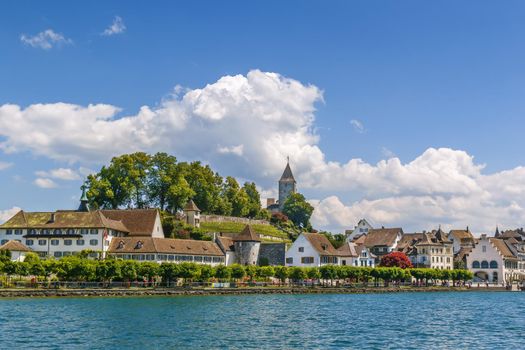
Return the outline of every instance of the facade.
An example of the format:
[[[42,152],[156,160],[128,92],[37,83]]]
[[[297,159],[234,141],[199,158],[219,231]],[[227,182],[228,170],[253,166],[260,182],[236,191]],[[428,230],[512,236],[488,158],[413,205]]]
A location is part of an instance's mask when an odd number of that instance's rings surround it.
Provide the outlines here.
[[[347,242],[351,242],[360,236],[364,235],[366,236],[370,230],[374,229],[373,228],[369,222],[365,219],[363,217],[354,228],[353,230],[348,230],[345,232],[346,236],[346,240]]]
[[[454,254],[458,254],[461,249],[470,249],[474,247],[475,243],[475,239],[473,235],[467,226],[466,230],[450,230],[447,236],[449,240],[453,243],[453,248]]]
[[[467,257],[467,266],[474,274],[474,281],[478,281],[495,283],[509,285],[516,281],[523,281],[525,274],[525,253],[523,245],[523,241],[520,241],[513,237],[506,238],[488,237],[482,234],[475,246]]]
[[[53,212],[26,212],[22,210],[17,213],[0,226],[0,244],[6,244],[9,240],[14,240],[26,246],[43,258],[48,257],[59,258],[90,249],[92,257],[105,257],[113,237],[155,237],[164,238],[159,212],[155,209],[101,210],[90,211],[88,206],[84,188],[84,192],[81,199],[81,203],[78,210],[60,210]]]
[[[375,267],[375,260],[376,256],[364,245],[358,245],[352,242],[345,242],[341,247],[337,249],[339,256],[340,265],[346,266],[365,267]]]
[[[398,245],[397,250],[405,253],[409,258],[415,267],[442,269],[454,269],[453,243],[449,240],[444,232],[440,228],[436,231],[410,234],[404,234]]]
[[[177,239],[146,237],[119,237],[112,240],[108,250],[108,254],[113,257],[128,260],[147,261],[161,263],[169,262],[170,263],[193,262],[201,264],[206,264],[214,266],[220,264],[225,264],[225,254],[215,242]]]
[[[286,266],[317,267],[329,264],[339,264],[339,253],[332,245],[328,239],[324,235],[316,233],[302,233],[293,243],[286,253],[285,258],[285,262]]]
[[[279,197],[277,203],[274,198],[267,198],[267,208],[271,213],[282,212],[284,204],[287,199],[291,194],[296,193],[296,181],[291,170],[290,165],[288,161],[284,171],[279,181],[278,186]]]

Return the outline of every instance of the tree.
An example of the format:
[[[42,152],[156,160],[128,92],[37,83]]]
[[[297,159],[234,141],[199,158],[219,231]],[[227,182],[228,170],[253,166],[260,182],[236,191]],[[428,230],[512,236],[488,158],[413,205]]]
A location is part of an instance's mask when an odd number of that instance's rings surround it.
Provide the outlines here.
[[[262,266],[259,272],[261,277],[262,277],[266,280],[267,280],[275,275],[275,271],[273,267],[271,266]]]
[[[296,283],[300,282],[307,278],[306,270],[300,267],[291,267],[289,271],[289,277]]]
[[[238,264],[234,264],[230,266],[231,270],[231,277],[236,280],[237,280],[244,278],[246,272],[243,266]]]
[[[228,267],[224,265],[219,265],[215,267],[215,277],[219,279],[221,281],[229,280],[231,276],[231,269]]]
[[[130,260],[123,260],[121,264],[121,275],[124,280],[130,282],[134,280],[136,280],[137,277],[138,263],[134,261]]]
[[[162,212],[165,209],[168,203],[170,194],[170,190],[174,183],[179,177],[179,171],[177,165],[177,158],[166,153],[156,153],[151,159],[151,167],[148,178],[148,191],[149,201],[159,207]]]
[[[261,202],[260,195],[258,191],[254,182],[245,182],[242,189],[247,196],[248,200],[246,204],[247,210],[246,216],[252,218],[259,218],[261,215]],[[269,213],[266,211],[262,216],[267,218]]]
[[[384,267],[399,267],[404,269],[407,268],[411,268],[413,267],[411,262],[409,258],[402,252],[392,252],[386,255],[385,255],[381,258],[381,262],[380,265]]]
[[[314,209],[312,205],[308,203],[303,195],[299,193],[292,193],[286,200],[283,207],[283,213],[297,226],[308,228],[311,226],[309,221]]]
[[[275,272],[275,277],[278,278],[281,284],[284,284],[289,275],[288,270],[289,270],[288,267],[284,266],[277,266],[274,268]]]
[[[215,276],[215,271],[211,266],[207,265],[202,265],[200,269],[200,277],[202,280],[202,281],[206,282],[211,278]]]

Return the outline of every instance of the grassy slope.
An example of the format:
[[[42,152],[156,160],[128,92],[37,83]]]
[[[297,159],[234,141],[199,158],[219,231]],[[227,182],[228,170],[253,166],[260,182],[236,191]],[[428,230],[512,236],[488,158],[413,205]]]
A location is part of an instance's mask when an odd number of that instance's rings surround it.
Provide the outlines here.
[[[227,222],[210,222],[202,223],[201,221],[200,228],[210,232],[236,233],[240,233],[244,228],[245,224],[241,223]],[[252,224],[252,227],[258,234],[263,235],[277,237],[282,239],[288,241],[288,238],[286,233],[282,231],[271,225]]]

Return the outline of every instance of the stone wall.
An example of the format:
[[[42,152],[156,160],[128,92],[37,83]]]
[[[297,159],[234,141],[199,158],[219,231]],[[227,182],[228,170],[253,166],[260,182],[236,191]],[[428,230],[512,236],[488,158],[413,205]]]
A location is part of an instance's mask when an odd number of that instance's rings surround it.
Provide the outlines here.
[[[285,265],[285,261],[286,243],[261,243],[259,251],[259,265],[261,262],[261,258],[267,258],[269,265]]]
[[[230,222],[247,224],[251,224],[270,225],[269,221],[265,220],[261,220],[245,218],[227,216],[215,215],[204,215],[204,214],[200,216],[200,221],[201,223],[210,222]]]

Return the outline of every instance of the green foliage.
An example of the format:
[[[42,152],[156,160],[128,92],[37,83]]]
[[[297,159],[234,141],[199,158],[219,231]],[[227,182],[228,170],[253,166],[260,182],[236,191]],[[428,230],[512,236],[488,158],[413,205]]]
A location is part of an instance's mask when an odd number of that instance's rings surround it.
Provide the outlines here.
[[[344,243],[345,243],[346,239],[345,235],[341,234],[333,234],[329,232],[325,231],[321,231],[320,234],[322,234],[327,237],[327,238],[336,249],[340,248]]]
[[[247,224],[242,223],[232,222],[201,222],[200,229],[206,232],[238,233],[242,231]],[[287,241],[288,235],[284,232],[272,225],[256,224],[251,224],[252,227],[258,234],[280,238]]]
[[[312,228],[309,221],[314,209],[312,205],[308,203],[303,195],[299,193],[292,193],[286,200],[283,206],[283,212],[296,226],[301,227],[307,229]]]
[[[236,280],[238,279],[242,279],[245,276],[246,272],[243,266],[238,264],[234,264],[230,266],[231,272],[231,277]]]

